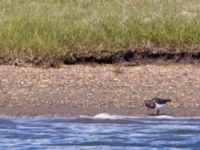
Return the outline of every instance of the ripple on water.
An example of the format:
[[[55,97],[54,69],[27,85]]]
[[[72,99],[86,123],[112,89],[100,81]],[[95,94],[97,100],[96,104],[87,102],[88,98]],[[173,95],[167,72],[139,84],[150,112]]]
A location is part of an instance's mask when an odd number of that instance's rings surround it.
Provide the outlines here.
[[[141,117],[115,116],[104,114],[100,114],[93,117],[91,116],[69,117],[26,117],[22,118],[18,117],[4,117],[0,118],[0,141],[1,149],[6,149],[14,147],[21,149],[44,149],[48,148],[63,149],[96,149],[98,145],[98,149],[120,149],[143,149],[156,148],[160,149],[167,148],[185,148],[194,149],[200,147],[200,118],[177,118],[168,116],[150,117]]]

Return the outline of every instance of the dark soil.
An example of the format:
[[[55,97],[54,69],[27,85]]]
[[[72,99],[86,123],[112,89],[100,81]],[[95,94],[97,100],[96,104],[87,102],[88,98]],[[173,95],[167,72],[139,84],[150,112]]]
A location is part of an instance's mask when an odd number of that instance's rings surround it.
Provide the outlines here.
[[[0,57],[0,65],[26,66],[47,67],[60,67],[60,65],[65,64],[67,65],[72,64],[84,64],[88,63],[107,64],[124,63],[130,66],[132,65],[155,64],[167,65],[170,64],[199,64],[200,62],[200,52],[198,51],[176,51],[162,50],[140,49],[134,49],[136,50],[119,51],[119,50],[114,52],[110,51],[103,51],[99,53],[95,52],[92,53],[86,52],[85,53],[75,52],[70,55],[62,56],[37,56],[31,59],[27,58],[12,58],[8,56],[6,56]]]
[[[101,54],[98,56],[95,55],[89,56],[86,54],[78,55],[74,54],[73,57],[73,59],[66,58],[63,62],[64,64],[91,63],[106,64],[110,64],[122,62],[129,62],[132,64],[136,65],[147,64],[151,63],[158,64],[163,63],[161,64],[176,63],[200,63],[200,52],[182,52],[184,51],[178,52],[163,51],[139,50],[129,50],[127,51],[121,51],[114,53],[110,53],[106,55]]]

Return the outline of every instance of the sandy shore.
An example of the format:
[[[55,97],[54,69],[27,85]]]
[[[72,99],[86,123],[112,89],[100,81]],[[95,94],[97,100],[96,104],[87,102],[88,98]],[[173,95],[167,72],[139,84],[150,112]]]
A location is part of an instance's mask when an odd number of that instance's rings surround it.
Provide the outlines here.
[[[20,115],[24,116],[43,115],[94,115],[98,113],[106,113],[122,115],[147,115],[153,113],[154,111],[149,110],[142,106],[144,100],[156,97],[168,98],[172,99],[172,103],[164,108],[160,113],[177,116],[200,116],[200,66],[194,65],[173,64],[165,66],[153,65],[133,66],[129,67],[125,66],[119,67],[115,65],[70,65],[64,66],[58,69],[45,69],[28,67],[28,68],[9,66],[0,66],[0,115]]]

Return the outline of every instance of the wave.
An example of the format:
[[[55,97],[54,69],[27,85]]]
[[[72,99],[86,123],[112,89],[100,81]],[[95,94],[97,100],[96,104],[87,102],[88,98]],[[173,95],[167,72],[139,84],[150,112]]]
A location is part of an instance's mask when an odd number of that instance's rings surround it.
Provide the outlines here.
[[[117,115],[113,115],[106,113],[100,113],[98,114],[97,114],[93,116],[82,116],[84,115],[79,116],[79,118],[83,118],[96,119],[115,119],[113,120],[118,119],[200,119],[200,117],[195,117],[197,116],[191,117],[180,117],[168,115],[165,115],[151,116],[146,115],[142,116],[127,116]]]
[[[118,119],[138,119],[142,118],[140,119],[145,118],[153,118],[157,119],[155,118],[160,119],[173,119],[177,117],[167,115],[151,116],[127,116],[117,115],[113,115],[105,113],[100,113],[93,116],[86,116],[80,115],[79,118],[83,118],[96,119],[115,119],[113,120]]]
[[[101,113],[91,116],[82,115],[76,116],[44,116],[12,116],[0,116],[0,119],[18,119],[16,118],[23,119],[32,119],[36,120],[45,119],[65,119],[69,120],[78,119],[83,119],[100,120],[126,120],[143,119],[175,119],[186,119],[184,120],[193,119],[200,119],[200,117],[199,116],[187,117],[181,117],[166,115],[150,116],[146,115],[140,116],[129,116],[117,115],[105,113]]]

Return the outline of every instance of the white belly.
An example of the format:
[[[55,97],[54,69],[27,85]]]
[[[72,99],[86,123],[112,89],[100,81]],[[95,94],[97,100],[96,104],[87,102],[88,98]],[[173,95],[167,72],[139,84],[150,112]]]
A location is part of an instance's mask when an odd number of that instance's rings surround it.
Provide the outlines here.
[[[159,109],[163,107],[164,105],[163,104],[161,105],[156,103],[156,105],[155,109]]]

